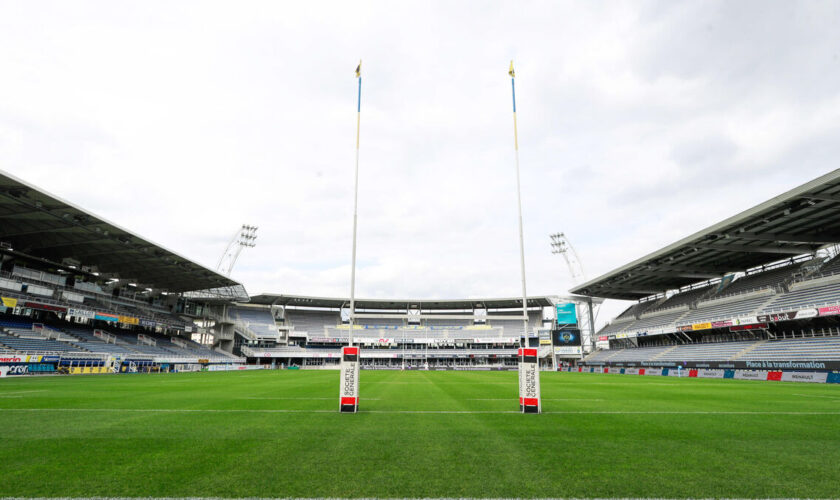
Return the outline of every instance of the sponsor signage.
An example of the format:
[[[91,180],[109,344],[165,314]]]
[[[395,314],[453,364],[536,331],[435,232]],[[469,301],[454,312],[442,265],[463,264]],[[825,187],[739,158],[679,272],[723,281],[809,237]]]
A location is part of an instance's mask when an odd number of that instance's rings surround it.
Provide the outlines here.
[[[781,376],[781,381],[796,382],[825,383],[827,382],[828,373],[822,372],[823,373],[815,372],[783,372]]]
[[[139,321],[139,325],[145,327],[149,327],[153,328],[156,326],[156,322],[152,320],[144,319],[140,319]]]
[[[119,316],[110,314],[97,312],[96,314],[95,312],[94,318],[98,320],[110,322],[118,322],[118,317]]]
[[[732,326],[732,321],[728,320],[724,320],[726,321],[715,321],[711,323],[713,329],[714,328],[720,328]]]
[[[128,316],[119,315],[118,318],[118,322],[125,324],[134,325],[138,325],[139,323],[139,318]]]
[[[2,301],[3,306],[10,308],[15,308],[17,305],[17,299],[15,298],[0,297]]]
[[[720,369],[698,369],[697,372],[697,378],[724,378],[724,370]]]
[[[740,331],[760,329],[766,329],[770,326],[766,323],[756,323],[752,324],[748,324],[734,325],[729,328],[730,332]]]
[[[24,306],[29,308],[50,311],[62,312],[66,312],[67,308],[66,307],[48,304],[36,303],[38,302],[25,301]]]
[[[68,308],[68,315],[77,318],[94,318],[95,314],[93,311],[84,309],[74,308]]]
[[[608,341],[609,339],[609,337],[607,336],[599,336],[598,339],[598,341]]]
[[[580,356],[581,352],[581,346],[574,347],[576,346],[554,346],[554,353],[558,355],[563,355]]]
[[[576,306],[574,303],[558,303],[555,308],[556,316],[556,325],[560,327],[570,325],[577,325]]]
[[[0,377],[9,376],[27,375],[29,366],[24,364],[18,365],[0,366]]]
[[[812,308],[810,309],[799,310],[797,313],[797,319],[806,319],[815,317],[819,314],[817,309]]]
[[[823,307],[818,308],[818,312],[819,316],[825,316],[836,315],[840,314],[840,305],[831,306]]]
[[[529,348],[520,348],[517,353],[519,362],[519,400],[520,410],[524,413],[541,413],[539,366],[537,349]]]
[[[638,362],[634,361],[616,362],[595,362],[581,361],[582,365],[590,366],[637,367],[652,367],[694,369],[723,369],[746,370],[779,370],[826,371],[840,371],[840,361],[835,360],[825,361],[739,361],[707,362],[689,361],[685,362],[663,361],[648,361]]]
[[[733,377],[734,379],[743,380],[761,380],[763,381],[767,379],[767,372],[765,371],[740,370],[736,370]]]
[[[711,329],[712,327],[712,323],[710,322],[704,322],[702,323],[696,323],[691,325],[691,329],[694,331],[698,331],[702,330]]]
[[[756,317],[759,322],[776,322],[792,320],[797,317],[797,311],[790,311],[788,312],[777,313],[766,315],[760,315]]]
[[[692,331],[693,328],[692,325],[684,325],[682,326],[678,326],[677,329],[679,331]]]
[[[337,343],[341,342],[341,339],[337,338],[323,337],[310,337],[308,338],[309,342],[320,343]]]
[[[359,398],[360,348],[353,346],[342,347],[340,365],[340,412],[351,413],[358,412]]]

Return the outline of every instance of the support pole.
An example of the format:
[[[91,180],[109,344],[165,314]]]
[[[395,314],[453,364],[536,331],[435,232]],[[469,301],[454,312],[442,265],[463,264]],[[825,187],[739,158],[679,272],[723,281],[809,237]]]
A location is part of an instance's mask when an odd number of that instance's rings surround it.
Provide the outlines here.
[[[530,350],[528,344],[528,315],[524,245],[521,193],[520,172],[518,144],[518,136],[515,93],[515,74],[513,62],[511,60],[509,72],[511,78],[513,113],[514,139],[517,200],[520,260],[522,297],[523,335],[519,352],[520,408],[522,412],[534,412],[539,413],[541,409],[539,391],[539,382],[538,349]],[[531,353],[536,363],[536,369],[534,372],[531,361]]]
[[[356,70],[356,76],[358,80],[356,149],[355,154],[354,193],[353,223],[352,240],[352,254],[351,275],[350,298],[349,333],[349,345],[353,346],[353,338],[355,319],[355,285],[356,263],[357,234],[358,200],[359,164],[360,124],[360,113],[361,91],[362,80],[361,75],[361,60]]]

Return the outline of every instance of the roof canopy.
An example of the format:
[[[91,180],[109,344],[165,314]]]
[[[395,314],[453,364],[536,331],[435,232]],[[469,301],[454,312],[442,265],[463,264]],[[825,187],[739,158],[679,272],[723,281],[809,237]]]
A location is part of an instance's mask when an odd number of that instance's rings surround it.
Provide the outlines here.
[[[634,300],[720,276],[800,255],[812,253],[823,246],[840,242],[840,168],[672,244],[600,277],[572,289],[571,293],[608,298]]]
[[[236,286],[237,282],[145,239],[20,180],[0,170],[0,242],[6,252],[13,252],[59,264],[69,258],[108,276],[131,280],[139,286],[177,292]]]
[[[477,308],[493,308],[497,309],[522,307],[522,297],[518,298],[472,299],[455,299],[451,300],[437,299],[420,300],[416,299],[355,299],[355,305],[356,309],[397,310],[404,310],[410,307],[414,308],[440,310],[461,310]],[[262,294],[251,297],[250,304],[294,306],[303,307],[339,308],[349,306],[349,298],[339,298],[268,294]],[[528,297],[528,307],[545,307],[552,306],[553,302],[547,297]]]

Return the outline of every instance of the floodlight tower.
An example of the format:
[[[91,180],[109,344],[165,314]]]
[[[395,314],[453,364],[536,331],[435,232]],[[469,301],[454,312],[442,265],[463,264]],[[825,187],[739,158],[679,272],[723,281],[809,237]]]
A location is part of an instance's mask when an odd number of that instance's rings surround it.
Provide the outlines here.
[[[566,262],[573,286],[586,281],[586,275],[581,261],[576,251],[569,240],[563,232],[550,234],[552,254],[561,255]],[[581,328],[582,344],[589,346],[590,351],[594,350],[595,328],[595,318],[597,315],[597,306],[593,306],[591,298],[586,302],[587,310],[587,314],[581,320]]]
[[[248,247],[253,248],[255,245],[257,226],[243,224],[234,235],[227,246],[225,251],[220,258],[216,270],[226,276],[230,276],[233,268],[243,248]]]

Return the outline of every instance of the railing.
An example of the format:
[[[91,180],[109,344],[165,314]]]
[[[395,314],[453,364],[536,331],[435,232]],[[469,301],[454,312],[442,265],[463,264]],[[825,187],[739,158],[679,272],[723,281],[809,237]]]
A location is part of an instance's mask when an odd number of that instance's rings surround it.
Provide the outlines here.
[[[27,280],[34,281],[47,285],[55,292],[66,292],[77,293],[103,303],[107,306],[107,311],[115,313],[123,313],[127,315],[136,315],[140,318],[168,324],[186,324],[183,320],[176,320],[170,311],[151,309],[147,303],[123,297],[120,299],[129,302],[136,302],[138,307],[149,309],[150,314],[140,315],[135,311],[131,311],[125,308],[136,306],[126,304],[122,308],[109,294],[64,286],[50,282],[46,282],[31,278],[26,278]],[[17,293],[18,298],[31,298],[35,301],[47,303],[64,307],[81,308],[81,304],[67,300],[59,301],[45,296],[24,294],[20,291],[3,291],[4,294]],[[6,271],[0,271],[0,277],[21,283],[19,275],[14,275]],[[155,312],[161,313],[156,316]]]

